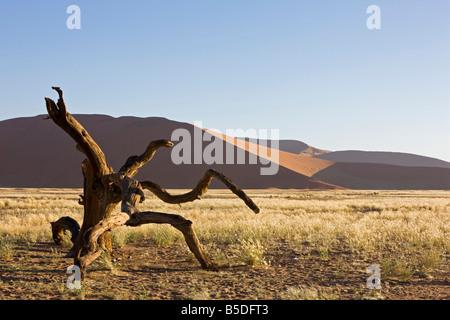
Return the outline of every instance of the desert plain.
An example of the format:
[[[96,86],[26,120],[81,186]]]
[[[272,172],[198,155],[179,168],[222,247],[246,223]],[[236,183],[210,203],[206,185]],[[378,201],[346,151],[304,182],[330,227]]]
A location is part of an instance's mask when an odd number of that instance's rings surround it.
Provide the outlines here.
[[[53,242],[50,223],[68,215],[82,224],[83,208],[78,202],[82,189],[4,188],[0,190],[0,299],[15,300],[33,299],[86,300],[346,300],[362,299],[393,300],[446,300],[450,298],[450,191],[316,190],[245,190],[262,211],[256,215],[227,189],[210,189],[201,200],[180,205],[166,204],[146,191],[146,201],[141,204],[141,209],[179,214],[191,220],[204,249],[219,268],[220,272],[204,271],[187,247],[181,232],[168,225],[146,225],[135,228],[120,227],[111,231],[114,253],[110,256],[104,255],[88,267],[87,274],[79,289],[68,289],[66,269],[73,264],[73,259],[63,258],[72,245],[68,233],[60,247]],[[379,267],[380,288],[375,289],[368,288],[369,266]],[[169,190],[175,194],[184,190]]]

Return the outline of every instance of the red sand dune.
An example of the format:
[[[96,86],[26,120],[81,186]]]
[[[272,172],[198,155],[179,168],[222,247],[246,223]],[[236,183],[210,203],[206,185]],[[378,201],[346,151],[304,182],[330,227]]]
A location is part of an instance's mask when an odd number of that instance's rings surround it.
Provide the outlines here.
[[[0,187],[82,187],[81,163],[85,157],[75,147],[75,142],[50,120],[44,120],[46,115],[36,117],[13,119],[0,122],[0,148],[2,155],[0,159]],[[142,180],[151,180],[167,188],[192,188],[209,168],[214,168],[223,173],[242,188],[268,188],[327,189],[336,187],[280,166],[278,173],[272,176],[260,176],[261,165],[241,164],[186,164],[174,165],[171,159],[171,150],[163,148],[157,151],[153,159],[142,168],[136,178]],[[161,118],[146,118],[126,117],[116,118],[100,115],[73,115],[82,124],[103,150],[109,163],[117,171],[130,155],[142,154],[150,141],[160,139],[170,139],[173,131],[182,128],[188,130],[193,137],[194,126],[186,123],[177,122]],[[210,187],[225,188],[219,181],[213,181]]]
[[[269,147],[240,139],[232,137],[206,129],[205,131],[226,141],[232,143],[236,146],[266,159],[271,160],[288,169],[311,178],[316,173],[336,163],[333,161],[316,158],[302,154],[296,154],[280,150],[273,150]],[[278,153],[278,157],[272,156],[271,158],[272,153],[274,154]]]
[[[189,164],[176,165],[172,162],[170,149],[160,149],[152,160],[142,168],[136,178],[142,180],[151,180],[167,188],[193,188],[207,169],[212,168],[222,172],[242,188],[319,189],[353,188],[360,189],[450,189],[450,169],[444,168],[411,166],[407,167],[387,164],[367,163],[343,163],[327,159],[317,158],[333,154],[310,146],[300,142],[290,141],[281,145],[278,161],[279,167],[277,174],[269,176],[260,175],[261,164]],[[0,121],[0,187],[82,187],[81,162],[85,157],[75,149],[75,142],[50,120],[42,120],[47,117],[43,115],[35,117],[23,118]],[[118,170],[129,156],[142,153],[150,141],[160,139],[171,139],[172,132],[176,129],[183,128],[193,135],[194,129],[193,125],[156,117],[148,118],[124,117],[117,118],[101,115],[74,115],[101,147],[112,167]],[[270,155],[270,148],[259,146],[253,142],[246,142],[243,148],[247,158],[259,148],[261,153]],[[214,181],[210,186],[214,188],[225,188],[220,182]],[[213,134],[225,140],[225,135]],[[232,145],[237,145],[237,139],[233,139]],[[207,146],[210,142],[203,142],[203,147]]]

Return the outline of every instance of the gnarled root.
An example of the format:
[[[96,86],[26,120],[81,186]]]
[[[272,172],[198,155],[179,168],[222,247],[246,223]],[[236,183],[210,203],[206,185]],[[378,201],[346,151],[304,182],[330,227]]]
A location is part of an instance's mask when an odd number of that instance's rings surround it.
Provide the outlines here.
[[[132,215],[128,221],[125,224],[129,226],[138,226],[149,223],[156,223],[158,224],[167,223],[171,225],[182,232],[188,247],[200,263],[203,269],[214,271],[220,271],[217,267],[208,257],[203,250],[196,234],[192,226],[192,222],[179,215],[156,212],[148,212],[138,212]]]
[[[64,233],[66,230],[70,231],[71,235],[71,239],[72,243],[75,243],[75,240],[80,230],[80,227],[77,221],[70,217],[66,216],[61,218],[55,222],[50,222],[51,224],[52,231],[52,235],[54,242],[58,245],[62,245]]]
[[[98,238],[105,232],[117,227],[124,225],[129,218],[129,215],[125,213],[120,213],[111,216],[101,221],[86,231],[84,235],[85,248],[86,254],[76,260],[75,263],[79,266],[82,271],[83,276],[87,266],[90,264],[100,256],[103,250],[98,246]]]
[[[182,232],[189,248],[200,263],[203,269],[218,271],[217,266],[210,260],[202,249],[200,243],[196,234],[192,227],[192,222],[179,215],[148,211],[146,212],[140,212],[137,207],[141,201],[143,194],[142,188],[138,181],[130,177],[126,177],[121,180],[122,196],[122,200],[121,213],[113,215],[101,221],[92,227],[84,234],[85,248],[86,254],[74,261],[80,268],[84,276],[86,267],[101,255],[102,250],[97,243],[99,237],[105,232],[123,225],[136,227],[144,224],[153,223],[161,224],[166,222]]]

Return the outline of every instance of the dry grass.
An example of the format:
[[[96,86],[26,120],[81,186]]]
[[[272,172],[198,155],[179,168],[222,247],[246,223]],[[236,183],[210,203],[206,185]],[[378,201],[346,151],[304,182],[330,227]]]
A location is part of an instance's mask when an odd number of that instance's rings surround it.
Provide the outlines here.
[[[432,251],[435,256],[450,251],[450,192],[442,191],[410,191],[406,192],[384,191],[252,191],[248,192],[261,208],[261,214],[255,216],[243,203],[227,190],[211,190],[203,200],[178,206],[164,203],[148,194],[148,200],[142,204],[141,210],[150,210],[180,214],[194,222],[194,226],[202,241],[206,243],[241,245],[244,260],[248,260],[249,264],[263,262],[263,242],[269,239],[281,239],[296,243],[309,243],[319,247],[325,258],[328,249],[345,246],[352,250],[370,252],[378,250],[400,250],[404,253],[427,249],[427,253]],[[39,189],[0,189],[0,234],[2,238],[17,239],[34,242],[51,239],[50,222],[67,215],[82,223],[83,209],[77,202],[81,190]],[[112,231],[113,243],[119,246],[151,237],[159,246],[166,246],[183,239],[178,231],[166,225],[147,225],[136,228],[122,227]],[[7,247],[4,243],[1,251],[7,251]]]

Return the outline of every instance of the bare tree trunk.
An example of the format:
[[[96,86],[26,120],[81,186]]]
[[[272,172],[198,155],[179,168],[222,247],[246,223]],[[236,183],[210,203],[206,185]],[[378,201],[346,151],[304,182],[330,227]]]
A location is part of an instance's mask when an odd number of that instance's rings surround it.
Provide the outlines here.
[[[82,164],[82,169],[84,180],[84,192],[79,203],[84,206],[84,215],[81,229],[77,222],[69,217],[64,217],[52,223],[53,238],[58,245],[62,242],[62,232],[69,230],[72,234],[73,245],[65,257],[74,258],[74,263],[80,266],[84,276],[87,266],[100,256],[102,252],[112,253],[110,230],[123,225],[135,227],[148,223],[166,223],[171,225],[182,232],[188,246],[204,269],[211,270],[218,270],[216,265],[209,259],[201,247],[199,240],[192,226],[192,222],[178,215],[155,212],[140,212],[137,205],[144,200],[143,188],[150,190],[163,201],[170,203],[182,203],[197,200],[205,193],[212,179],[217,178],[246,203],[256,214],[260,210],[254,203],[243,191],[222,174],[214,170],[208,170],[193,190],[185,194],[177,195],[171,195],[163,188],[154,182],[146,181],[141,184],[133,178],[141,167],[151,160],[157,150],[161,147],[172,147],[173,143],[166,140],[151,141],[142,155],[130,157],[116,174],[106,161],[104,153],[83,127],[67,112],[62,91],[57,87],[51,87],[60,95],[57,104],[49,98],[45,98],[48,113],[50,118],[77,142],[77,149],[83,153],[86,157]],[[122,201],[120,214],[111,215],[112,210]]]
[[[103,219],[109,216],[114,208],[120,200],[120,194],[117,195],[105,179],[105,177],[114,172],[108,164],[104,154],[100,148],[78,121],[67,112],[63,97],[62,91],[57,87],[52,87],[59,93],[59,98],[56,104],[53,100],[46,98],[46,104],[48,113],[51,119],[68,134],[70,135],[77,144],[77,149],[86,155],[87,159],[82,164],[82,170],[84,178],[84,193],[83,197],[84,213],[83,223],[80,232],[76,238],[73,246],[67,255],[76,259],[82,254],[82,250],[84,246],[83,235],[87,230]],[[105,233],[100,239],[101,247],[110,252],[112,249],[109,233]],[[116,201],[113,199],[115,194]]]

